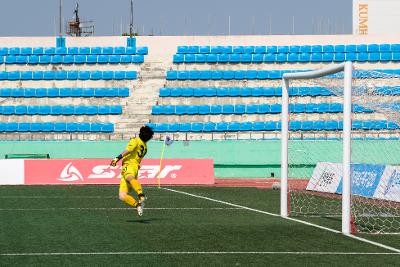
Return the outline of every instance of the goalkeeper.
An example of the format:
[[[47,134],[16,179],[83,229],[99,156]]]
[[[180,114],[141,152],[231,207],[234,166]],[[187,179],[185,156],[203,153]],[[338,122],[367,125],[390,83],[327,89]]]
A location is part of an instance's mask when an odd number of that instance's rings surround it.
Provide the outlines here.
[[[116,166],[117,162],[122,159],[122,165],[121,178],[119,190],[119,199],[127,204],[132,207],[136,208],[139,216],[142,216],[143,212],[145,197],[143,193],[142,187],[138,180],[138,172],[140,168],[140,163],[142,159],[147,153],[147,147],[146,143],[152,138],[154,133],[152,129],[148,126],[144,126],[140,128],[139,137],[133,138],[131,139],[123,152],[111,161],[111,166]],[[132,189],[136,191],[138,198],[138,202],[132,196],[128,194]]]

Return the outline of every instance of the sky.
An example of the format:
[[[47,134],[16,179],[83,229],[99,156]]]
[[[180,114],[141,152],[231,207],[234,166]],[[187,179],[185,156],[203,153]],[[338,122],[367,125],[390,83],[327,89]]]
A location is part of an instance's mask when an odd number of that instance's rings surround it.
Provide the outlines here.
[[[191,0],[134,0],[134,22],[135,30],[141,35],[258,35],[307,34],[339,34],[352,32],[352,0]],[[51,36],[58,34],[59,22],[59,0],[1,0],[0,27],[0,36]],[[95,27],[95,36],[104,36],[119,35],[123,32],[129,32],[130,0],[78,0],[81,20],[93,20]],[[72,19],[76,0],[63,0],[63,23]]]

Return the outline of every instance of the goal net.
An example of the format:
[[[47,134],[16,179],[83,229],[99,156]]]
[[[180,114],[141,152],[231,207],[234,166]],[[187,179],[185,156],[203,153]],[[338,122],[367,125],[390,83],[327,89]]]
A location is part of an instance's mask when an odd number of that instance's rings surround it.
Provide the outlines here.
[[[342,231],[354,233],[400,233],[400,146],[399,142],[400,108],[400,77],[386,72],[354,69],[344,72],[345,63],[332,68],[312,73],[299,73],[288,75],[282,81],[288,92],[288,117],[282,117],[282,151],[287,151],[285,164],[285,153],[282,153],[282,181],[281,210],[282,216],[301,217],[315,223],[336,227],[342,223]],[[347,88],[351,89],[351,94],[345,92],[346,76],[350,76]],[[349,127],[351,121],[351,130],[346,136],[346,122]],[[288,120],[288,130],[285,135],[284,122]],[[346,99],[351,97],[351,102],[347,102],[349,112],[346,113]],[[285,177],[285,172],[289,180],[286,192]],[[282,102],[283,113],[285,100],[283,95]],[[346,181],[346,173],[350,180]]]

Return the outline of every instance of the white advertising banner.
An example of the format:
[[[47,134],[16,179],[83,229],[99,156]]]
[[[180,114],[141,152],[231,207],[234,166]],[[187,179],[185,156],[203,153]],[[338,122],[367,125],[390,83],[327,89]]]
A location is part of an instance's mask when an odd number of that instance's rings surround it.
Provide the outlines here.
[[[0,162],[0,185],[19,185],[24,184],[24,160],[22,159],[1,159]]]
[[[353,34],[357,35],[380,34],[393,34],[400,33],[400,0],[353,0]]]
[[[308,184],[306,189],[309,190],[323,192],[332,193],[336,193],[338,187],[342,179],[342,175],[343,171],[342,164],[338,163],[318,162],[313,172],[313,174]]]
[[[387,200],[392,201],[400,202],[400,167],[387,165],[374,194],[374,198],[383,199]]]

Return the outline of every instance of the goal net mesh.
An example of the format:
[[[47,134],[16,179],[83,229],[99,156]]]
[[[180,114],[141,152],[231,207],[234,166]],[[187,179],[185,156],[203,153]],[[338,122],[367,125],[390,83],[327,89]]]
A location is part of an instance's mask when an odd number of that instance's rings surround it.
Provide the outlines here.
[[[354,69],[353,73],[352,88],[352,137],[351,168],[352,190],[351,201],[352,231],[363,233],[400,233],[400,143],[399,138],[400,112],[400,77],[387,73]],[[341,182],[343,153],[342,137],[343,127],[343,72],[315,79],[289,80],[289,117],[288,168],[289,186],[288,203],[289,215],[293,217],[307,216],[309,220],[336,225],[341,221],[342,198],[341,194],[342,186]]]

